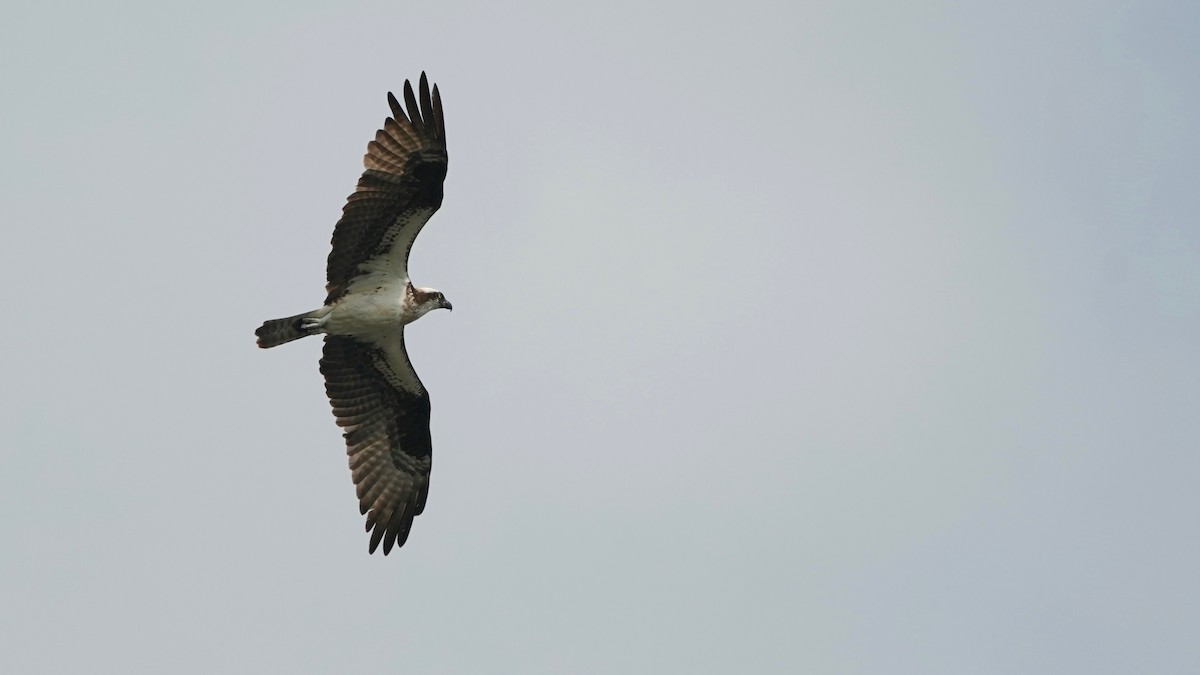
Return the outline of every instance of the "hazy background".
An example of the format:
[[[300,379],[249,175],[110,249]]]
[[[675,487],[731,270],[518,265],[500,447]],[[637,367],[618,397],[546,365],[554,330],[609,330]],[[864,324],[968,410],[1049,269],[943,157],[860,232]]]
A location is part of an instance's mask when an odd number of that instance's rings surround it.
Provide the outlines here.
[[[0,487],[0,660],[6,673],[1200,673],[1200,537],[1200,180],[1200,6],[1193,2],[878,3],[368,3],[26,4],[0,11],[3,328]],[[316,339],[264,353],[253,346],[259,322],[319,306],[330,233],[393,91],[425,69],[443,89],[451,157],[445,204],[414,248],[414,280],[446,291],[457,310],[428,317],[408,331],[410,352],[433,397],[434,475],[428,507],[399,553],[370,557],[343,450],[318,374]]]

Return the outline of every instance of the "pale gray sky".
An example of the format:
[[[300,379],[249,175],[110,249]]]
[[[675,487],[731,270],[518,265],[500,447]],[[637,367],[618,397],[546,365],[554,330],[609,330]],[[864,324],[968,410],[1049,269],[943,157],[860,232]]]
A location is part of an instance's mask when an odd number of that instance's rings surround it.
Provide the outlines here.
[[[231,3],[189,6],[28,3],[0,12],[0,207],[6,226],[0,261],[7,302],[0,435],[0,660],[11,673],[937,673],[1187,673],[1200,671],[1200,495],[1200,197],[1199,11],[1195,2],[777,3]],[[357,178],[365,145],[387,112],[385,93],[425,70],[443,89],[451,157],[445,204],[414,248],[414,280],[445,291],[457,310],[427,317],[408,331],[411,354],[433,397],[434,474],[429,504],[399,554],[369,557],[340,437],[322,390],[315,339],[262,353],[253,344],[259,322],[319,305],[330,230]]]

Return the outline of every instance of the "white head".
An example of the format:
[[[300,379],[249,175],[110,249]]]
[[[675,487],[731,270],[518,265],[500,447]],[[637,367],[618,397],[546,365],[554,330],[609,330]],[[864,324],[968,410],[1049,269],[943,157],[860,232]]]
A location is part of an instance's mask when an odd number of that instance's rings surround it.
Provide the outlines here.
[[[410,293],[412,300],[415,315],[414,320],[433,310],[445,308],[452,311],[452,306],[443,293],[431,288],[423,288],[411,287]]]

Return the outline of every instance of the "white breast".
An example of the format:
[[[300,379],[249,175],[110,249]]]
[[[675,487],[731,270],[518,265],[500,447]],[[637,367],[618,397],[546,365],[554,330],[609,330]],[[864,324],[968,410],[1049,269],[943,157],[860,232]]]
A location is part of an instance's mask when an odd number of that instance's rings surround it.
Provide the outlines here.
[[[356,279],[347,293],[335,303],[324,325],[325,332],[338,335],[351,335],[369,339],[381,333],[394,332],[417,317],[407,303],[407,283],[390,276],[371,274]]]

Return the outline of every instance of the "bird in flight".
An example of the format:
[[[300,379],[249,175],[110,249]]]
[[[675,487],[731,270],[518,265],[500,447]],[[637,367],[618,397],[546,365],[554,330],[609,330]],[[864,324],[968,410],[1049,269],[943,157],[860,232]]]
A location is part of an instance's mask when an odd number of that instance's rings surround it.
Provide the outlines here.
[[[408,257],[416,236],[442,203],[447,164],[444,117],[437,85],[431,90],[423,72],[416,95],[407,79],[403,89],[404,107],[388,92],[391,113],[368,146],[362,174],[335,227],[327,263],[327,295],[323,307],[291,317],[266,321],[256,332],[258,347],[270,348],[311,335],[325,335],[320,368],[338,426],[343,428],[351,472],[370,538],[369,551],[373,554],[382,542],[384,555],[407,541],[414,517],[424,511],[431,468],[430,399],[407,354],[403,328],[434,309],[453,309],[443,292],[412,285],[408,272]]]

